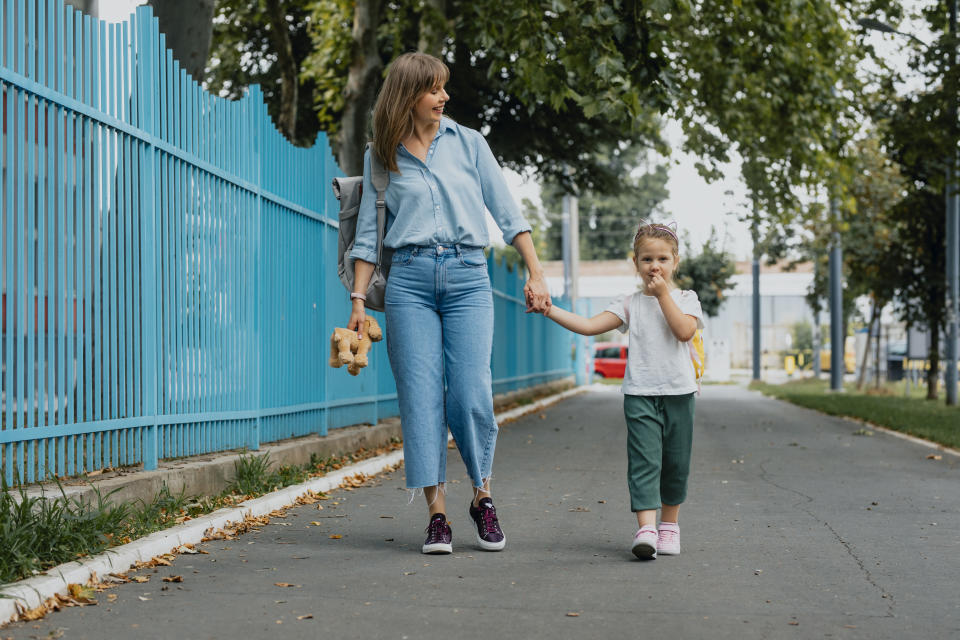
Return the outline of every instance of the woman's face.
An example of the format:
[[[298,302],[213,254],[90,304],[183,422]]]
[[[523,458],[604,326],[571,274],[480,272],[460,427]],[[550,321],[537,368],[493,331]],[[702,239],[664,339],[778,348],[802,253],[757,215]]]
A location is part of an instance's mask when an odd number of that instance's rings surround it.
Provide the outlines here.
[[[666,241],[658,238],[646,238],[640,245],[635,259],[637,270],[645,285],[649,284],[655,274],[667,281],[671,282],[679,259],[673,254],[673,246]]]
[[[418,99],[413,108],[413,115],[414,119],[417,124],[426,125],[439,123],[442,117],[445,103],[449,100],[449,96],[444,89],[444,85],[439,85],[426,92]]]

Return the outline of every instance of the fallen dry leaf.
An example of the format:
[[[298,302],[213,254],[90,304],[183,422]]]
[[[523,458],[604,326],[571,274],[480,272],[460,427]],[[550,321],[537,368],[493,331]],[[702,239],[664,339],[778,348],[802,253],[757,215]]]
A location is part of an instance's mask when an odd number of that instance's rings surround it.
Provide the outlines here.
[[[331,534],[329,537],[332,539],[341,539],[343,535],[339,534]]]
[[[942,455],[936,454],[931,454],[927,456],[926,455],[926,459],[931,460],[940,460],[942,459]]]
[[[93,597],[95,590],[89,586],[73,583],[68,585],[67,589],[69,597],[77,603],[80,604],[96,604],[96,601]]]
[[[134,582],[141,583],[145,583],[149,581],[150,580],[150,576],[135,576],[131,578]]]
[[[117,594],[108,594],[107,597],[108,602],[114,602],[117,600],[118,596]]]
[[[321,526],[322,524],[321,522],[317,521],[312,521],[308,524],[315,526]]]
[[[34,608],[30,609],[24,608],[19,602],[16,604],[18,612],[17,619],[23,621],[35,621],[43,618],[49,611],[59,610],[60,604],[55,597],[51,597],[41,604]]]
[[[175,583],[183,583],[183,577],[179,575],[173,575],[162,578],[162,582]]]
[[[312,614],[305,614],[307,615],[302,615],[297,617],[298,620],[314,619]]]
[[[138,599],[142,601],[150,601],[151,599],[151,598],[143,596],[138,596]]]
[[[579,617],[580,614],[575,612],[569,612],[565,614],[568,617]]]
[[[281,582],[275,582],[274,585],[280,587],[289,588],[294,587],[292,588],[300,587],[300,585],[295,584],[291,583]]]

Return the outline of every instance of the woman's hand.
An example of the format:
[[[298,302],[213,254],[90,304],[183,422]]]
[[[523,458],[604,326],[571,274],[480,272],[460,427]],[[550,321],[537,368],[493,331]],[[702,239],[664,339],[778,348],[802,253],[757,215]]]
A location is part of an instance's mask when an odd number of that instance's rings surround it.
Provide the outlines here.
[[[358,332],[358,340],[363,338],[362,332],[364,328],[365,312],[365,297],[360,293],[366,291],[375,267],[373,263],[367,262],[363,260],[357,260],[354,264],[354,292],[351,296],[352,308],[350,319],[348,323],[347,328]]]
[[[362,332],[364,328],[365,316],[365,308],[364,301],[361,299],[357,298],[352,300],[352,311],[346,328],[358,332],[358,339],[363,339],[363,336]]]
[[[545,280],[542,276],[537,277],[531,276],[527,281],[524,288],[525,299],[527,307],[526,312],[547,313],[553,304]]]

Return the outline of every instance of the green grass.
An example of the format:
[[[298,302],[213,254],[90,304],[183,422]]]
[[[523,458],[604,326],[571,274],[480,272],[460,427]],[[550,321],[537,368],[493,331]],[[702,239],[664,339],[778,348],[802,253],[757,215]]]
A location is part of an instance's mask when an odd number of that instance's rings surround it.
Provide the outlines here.
[[[824,380],[804,379],[777,385],[762,383],[752,383],[749,387],[768,395],[831,415],[852,417],[954,448],[960,448],[960,407],[946,407],[943,397],[936,401],[925,400],[925,388],[913,388],[909,397],[905,397],[903,383],[882,387],[880,391],[870,390],[857,391],[853,385],[846,385],[844,393],[830,393],[828,382]]]
[[[182,496],[172,496],[165,487],[150,503],[116,504],[111,502],[110,495],[104,496],[97,492],[95,503],[66,496],[61,488],[61,496],[48,498],[28,495],[22,486],[15,494],[3,483],[0,499],[0,583],[5,583],[33,575],[58,564],[101,552],[112,546],[140,537],[169,526],[186,502]]]

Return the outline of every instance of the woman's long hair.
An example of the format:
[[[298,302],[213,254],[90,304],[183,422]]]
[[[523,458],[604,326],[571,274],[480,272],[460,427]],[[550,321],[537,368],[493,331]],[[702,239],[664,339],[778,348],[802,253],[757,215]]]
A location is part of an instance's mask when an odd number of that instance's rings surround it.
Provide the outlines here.
[[[373,112],[374,150],[384,167],[390,171],[398,171],[396,159],[396,149],[401,140],[413,132],[414,124],[412,109],[423,94],[446,83],[449,77],[449,69],[443,62],[434,56],[417,52],[410,52],[397,57],[391,64],[385,81],[378,96]]]

